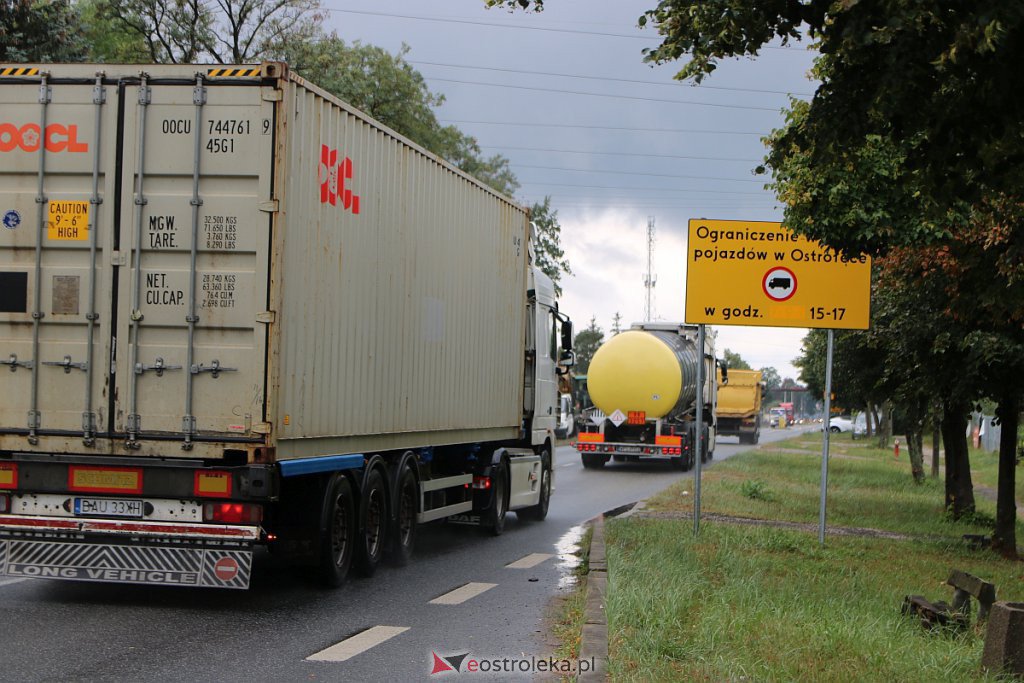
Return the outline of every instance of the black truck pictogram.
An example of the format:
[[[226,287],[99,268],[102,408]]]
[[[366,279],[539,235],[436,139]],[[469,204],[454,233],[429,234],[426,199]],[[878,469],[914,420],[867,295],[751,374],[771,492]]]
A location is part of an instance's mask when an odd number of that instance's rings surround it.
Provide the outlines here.
[[[768,282],[768,288],[771,289],[780,288],[788,290],[792,285],[792,279],[788,277],[773,277]]]

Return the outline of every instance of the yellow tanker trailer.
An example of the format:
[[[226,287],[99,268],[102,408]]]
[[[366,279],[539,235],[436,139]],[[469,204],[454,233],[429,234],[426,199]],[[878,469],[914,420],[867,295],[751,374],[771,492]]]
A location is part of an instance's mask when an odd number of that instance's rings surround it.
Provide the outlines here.
[[[611,458],[634,461],[655,459],[668,460],[679,469],[689,469],[694,464],[695,420],[699,355],[697,349],[697,327],[670,323],[637,323],[629,330],[613,337],[599,348],[588,369],[588,388],[594,405],[581,424],[576,446],[586,468],[600,468]],[[714,446],[717,394],[714,334],[706,334],[704,356],[703,460],[711,456]]]

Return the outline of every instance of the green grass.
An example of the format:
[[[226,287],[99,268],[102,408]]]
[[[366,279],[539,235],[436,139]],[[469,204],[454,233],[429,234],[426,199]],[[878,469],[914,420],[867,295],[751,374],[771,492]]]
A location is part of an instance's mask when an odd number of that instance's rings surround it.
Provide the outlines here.
[[[608,610],[612,680],[777,681],[946,681],[989,680],[979,670],[984,635],[976,626],[959,635],[928,632],[899,612],[904,595],[913,594],[950,601],[952,590],[942,584],[953,566],[994,581],[1001,600],[1021,600],[1023,565],[941,542],[900,541],[849,537],[830,539],[823,549],[810,534],[769,528],[707,523],[695,541],[690,523],[674,520],[614,520],[606,526],[609,555]]]
[[[932,535],[959,538],[965,533],[988,534],[992,529],[982,524],[949,522],[944,516],[944,480],[927,476],[923,484],[914,484],[905,451],[897,460],[891,450],[874,448],[873,442],[852,441],[848,435],[833,435],[831,439],[828,481],[826,525],[865,527],[918,535]],[[702,476],[702,511],[783,521],[817,523],[819,516],[821,468],[821,434],[815,431],[784,442],[778,442],[716,464]],[[692,481],[683,480],[650,499],[648,507],[655,510],[692,511],[693,500]],[[995,502],[976,495],[976,505],[982,519],[995,517]],[[1024,540],[1024,524],[1018,524],[1018,537]]]
[[[995,582],[999,600],[1024,601],[1024,563],[1004,560],[990,551],[972,551],[960,540],[963,533],[990,533],[985,524],[948,522],[944,516],[942,479],[913,484],[905,451],[897,461],[891,453],[842,435],[831,440],[827,524],[891,530],[914,538],[896,541],[874,537],[828,536],[822,548],[815,534],[766,526],[741,526],[706,520],[694,540],[692,520],[627,518],[606,524],[609,568],[608,609],[612,679],[631,681],[976,681],[995,680],[979,671],[984,632],[977,625],[960,634],[927,632],[915,621],[899,614],[903,598],[910,593],[949,602],[953,591],[943,583],[953,567]],[[812,433],[719,462],[704,473],[701,511],[762,519],[818,523],[821,433]],[[653,511],[692,511],[692,480],[683,480],[648,502]],[[977,497],[981,517],[994,515],[994,503]]]
[[[589,552],[590,542],[593,535],[593,528],[588,526],[580,542],[579,551],[581,562],[573,571],[576,578],[576,584],[571,592],[560,605],[555,615],[552,630],[558,645],[553,656],[559,659],[578,659],[582,640],[582,628],[584,623],[587,585],[586,579],[589,568]]]

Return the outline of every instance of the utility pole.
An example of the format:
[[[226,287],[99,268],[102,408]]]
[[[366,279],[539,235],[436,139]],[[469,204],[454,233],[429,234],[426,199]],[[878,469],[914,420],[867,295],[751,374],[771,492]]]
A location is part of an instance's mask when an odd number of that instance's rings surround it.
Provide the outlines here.
[[[652,271],[652,261],[655,237],[655,218],[651,215],[648,220],[647,235],[647,270],[644,280],[644,285],[646,289],[646,298],[645,321],[650,322],[653,320],[653,290],[656,284],[657,277]]]

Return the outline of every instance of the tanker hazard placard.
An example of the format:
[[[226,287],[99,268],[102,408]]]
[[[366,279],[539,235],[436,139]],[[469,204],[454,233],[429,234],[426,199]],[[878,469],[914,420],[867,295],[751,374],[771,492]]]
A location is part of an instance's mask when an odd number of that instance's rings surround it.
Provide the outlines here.
[[[870,258],[866,256],[847,256],[792,232],[777,222],[769,222],[692,219],[689,223],[685,313],[685,323],[704,324],[847,329],[868,329],[870,314]]]

